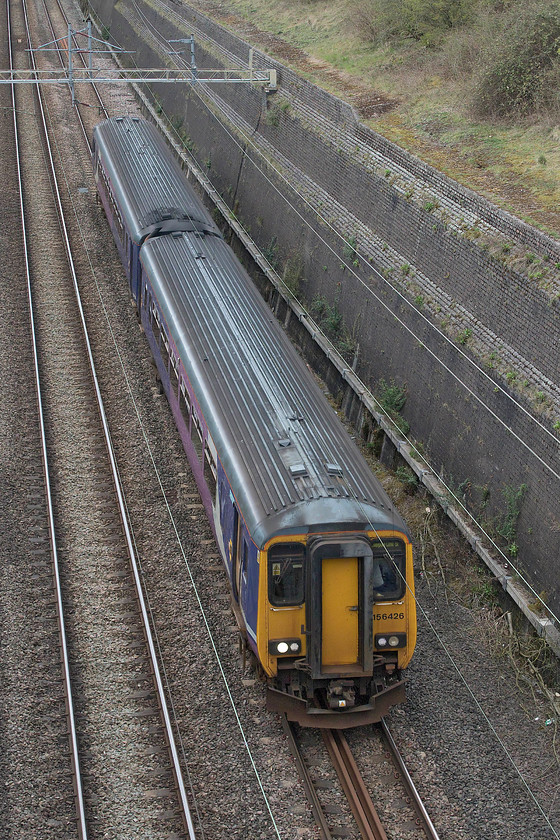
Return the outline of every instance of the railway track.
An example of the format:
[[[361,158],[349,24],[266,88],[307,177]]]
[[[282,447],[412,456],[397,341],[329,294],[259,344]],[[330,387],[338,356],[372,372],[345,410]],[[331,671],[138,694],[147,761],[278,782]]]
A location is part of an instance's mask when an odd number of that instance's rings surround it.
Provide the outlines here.
[[[158,636],[177,710],[177,728],[190,753],[183,766],[191,766],[203,835],[218,840],[265,836],[314,837],[285,746],[276,734],[276,720],[268,720],[253,679],[241,680],[222,566],[203,516],[194,483],[185,471],[183,455],[163,401],[149,375],[149,358],[138,351],[142,344],[116,259],[107,257],[109,234],[102,218],[100,232],[91,233],[98,252],[107,256],[96,269],[111,311],[120,307],[120,326],[126,323],[123,369],[142,393],[140,413],[156,422],[146,433],[163,470],[164,503],[156,502],[158,479],[148,475],[149,459],[138,454],[139,430],[133,425],[135,409],[110,411],[113,439],[144,574]],[[0,411],[2,531],[12,545],[0,569],[0,641],[2,646],[3,688],[0,710],[0,771],[5,782],[0,798],[0,823],[13,836],[39,836],[48,840],[79,836],[58,627],[41,454],[35,445],[38,429],[29,345],[27,297],[21,290],[21,253],[12,228],[6,231],[0,301],[2,311]],[[104,663],[97,686],[108,696],[113,676],[124,685],[123,704],[127,718],[124,770],[113,774],[113,790],[96,782],[106,770],[113,772],[121,746],[113,736],[114,713],[122,701],[111,699],[98,728],[91,719],[98,691],[90,681],[90,662],[78,668],[71,662],[79,744],[84,745],[84,803],[92,837],[103,836],[113,805],[107,799],[132,797],[123,810],[157,813],[157,826],[149,836],[184,834],[174,797],[174,784],[161,731],[142,631],[130,614],[137,612],[127,557],[118,548],[122,526],[113,509],[112,478],[97,485],[87,466],[87,487],[78,481],[78,466],[53,468],[53,499],[57,515],[67,497],[70,508],[91,508],[93,525],[72,526],[70,515],[61,534],[62,588],[68,587],[79,554],[82,582],[75,585],[67,611],[71,655],[78,646],[79,615],[86,610],[93,658],[101,656]],[[96,463],[107,449],[104,443],[89,444],[89,430],[98,422],[78,414],[91,387],[91,375],[81,372],[70,342],[62,347],[63,310],[74,294],[65,293],[54,303],[54,283],[67,274],[66,262],[59,259],[43,212],[53,184],[30,175],[26,189],[41,210],[34,222],[42,237],[33,264],[48,261],[51,274],[44,285],[54,304],[45,319],[41,348],[59,344],[60,359],[49,378],[65,387],[51,391],[48,431],[61,450],[74,438],[87,442]],[[387,755],[367,748],[369,734],[349,734],[353,752],[362,738],[372,761],[369,770],[357,759],[389,836],[415,840],[424,836],[401,781],[396,783]],[[259,793],[249,793],[251,770],[220,683],[211,673],[212,651],[205,640],[192,591],[191,569],[232,681],[234,698],[259,770],[266,768],[263,785],[271,792],[279,829],[272,825]],[[100,306],[85,257],[77,253],[78,273],[90,326],[103,393],[117,404],[116,364],[108,364],[107,327],[98,325]],[[81,144],[66,90],[50,90],[51,118],[68,142],[65,153]],[[89,212],[87,225],[95,218],[91,173],[77,176],[61,198],[66,211]],[[352,829],[350,807],[327,801],[325,824],[332,836],[359,837],[358,828]],[[39,160],[45,153],[26,126],[37,106],[22,95],[16,108],[24,126],[25,160],[34,147]],[[77,89],[87,135],[102,113],[84,84]],[[175,542],[175,525],[161,537],[166,508],[171,508],[192,566],[187,575]],[[128,94],[131,111],[135,100],[120,87],[110,93],[110,113],[121,113]],[[2,197],[11,218],[17,217],[19,200],[7,178]],[[124,837],[146,836],[145,825],[124,814]],[[65,434],[57,425],[60,414],[77,413],[77,428]],[[6,86],[0,86],[3,126],[12,124]],[[107,653],[106,633],[108,623],[119,638],[115,655]],[[319,805],[335,784],[325,770],[324,787],[318,787]],[[54,32],[65,31],[66,23],[52,7]],[[4,130],[1,150],[6,172],[11,159]],[[126,752],[134,736],[145,768],[138,770],[134,748]],[[54,39],[45,27],[35,37],[35,45]],[[99,546],[88,536],[96,526],[105,534]],[[400,821],[398,833],[386,819],[389,811]],[[79,442],[73,464],[85,457]],[[22,43],[18,60],[28,60]],[[108,602],[100,599],[104,580]],[[219,747],[215,745],[217,729],[222,732]],[[31,9],[34,20],[46,14]],[[73,402],[68,392],[80,387]],[[80,168],[72,156],[73,175]]]
[[[321,734],[334,771],[339,781],[356,824],[357,837],[367,840],[384,840],[396,836],[405,836],[411,840],[440,840],[388,728],[384,720],[373,732],[370,739],[362,729],[356,737],[364,738],[375,755],[373,759],[383,784],[376,792],[387,812],[386,800],[394,804],[389,806],[390,814],[382,818],[372,799],[344,733],[339,730],[321,730]],[[332,787],[332,783],[325,779],[325,771],[313,772],[319,764],[316,740],[307,730],[300,730],[283,716],[282,724],[306,791],[307,798],[315,819],[321,840],[330,840],[334,837],[348,836],[348,829],[339,827],[341,808],[323,802],[325,789]]]
[[[19,649],[29,696],[9,708],[20,731],[28,731],[27,717],[37,715],[34,743],[11,745],[9,785],[14,791],[2,805],[12,836],[95,837],[195,837],[141,586],[140,577],[79,294],[76,273],[50,144],[48,107],[30,86],[13,89],[14,140],[9,144],[20,187],[21,246],[26,271],[15,274],[11,300],[16,324],[27,326],[14,376],[25,396],[25,436],[23,458],[25,468],[21,477],[12,476],[12,504],[15,534],[31,527],[20,554],[22,585],[10,587],[11,623],[24,633]],[[23,67],[28,59],[22,32],[31,43],[26,7],[6,5],[6,29],[19,35],[9,46],[12,67]],[[33,654],[42,658],[42,669],[23,653],[25,639]],[[36,795],[21,796],[24,789],[41,791]],[[14,660],[19,647],[11,638]]]
[[[7,86],[0,86],[6,117],[16,111],[24,138],[25,213],[34,252],[31,261],[36,300],[42,307],[39,355],[45,397],[55,519],[62,516],[58,542],[86,824],[89,837],[191,837],[176,790],[152,680],[153,664],[145,654],[144,630],[132,615],[137,613],[127,554],[121,550],[123,513],[115,517],[112,479],[99,477],[98,464],[109,449],[116,454],[135,546],[141,557],[141,575],[160,660],[165,666],[167,696],[196,815],[197,837],[224,838],[280,835],[280,825],[293,823],[289,813],[273,814],[258,771],[267,762],[268,740],[258,731],[245,735],[265,697],[258,699],[253,680],[239,681],[239,661],[224,572],[174,425],[153,376],[148,348],[135,318],[103,212],[96,201],[91,167],[67,88],[46,86],[47,123],[54,136],[53,161],[61,184],[60,199],[67,218],[85,319],[113,436],[110,448],[94,439],[97,419],[85,410],[93,380],[80,361],[81,332],[67,311],[75,305],[75,291],[64,249],[58,240],[59,212],[47,209],[55,184],[41,166],[48,154],[36,127],[36,102],[29,86],[18,85],[14,104],[6,98]],[[11,617],[0,624],[1,665],[6,676],[0,714],[0,768],[6,781],[0,793],[0,824],[13,836],[39,836],[45,840],[80,837],[75,810],[78,782],[72,774],[57,618],[54,607],[42,460],[37,448],[36,388],[32,369],[29,305],[20,283],[19,199],[10,176],[3,196],[12,200],[4,267],[18,281],[0,285],[1,302],[0,359],[9,373],[0,384],[0,394],[7,413],[0,413],[4,508],[13,514],[0,524],[4,544],[13,543],[0,570],[0,612]],[[49,3],[53,29],[48,27],[46,6],[39,3],[29,11],[35,44],[51,42],[68,28]],[[138,112],[133,95],[121,86],[108,95],[108,113]],[[86,135],[103,114],[93,98],[82,109]],[[18,60],[27,62],[23,21],[17,20]],[[0,139],[6,169],[16,150],[5,131]],[[281,761],[275,777],[290,777],[291,768]],[[35,57],[45,69],[49,55],[39,50]],[[22,430],[23,441],[13,440],[14,423]],[[82,85],[77,97],[82,104],[90,89]],[[118,715],[125,725],[119,738]]]
[[[139,575],[136,571],[136,587],[130,583],[130,557],[134,552],[126,538],[126,512],[114,506],[120,483],[101,465],[113,449],[105,434],[98,435],[98,414],[104,410],[90,400],[96,377],[91,360],[83,364],[84,324],[75,320],[77,284],[69,259],[69,241],[57,241],[52,232],[62,225],[64,197],[46,214],[50,196],[55,191],[55,163],[47,176],[41,162],[49,156],[46,138],[39,137],[35,116],[37,106],[29,89],[19,89],[16,108],[26,140],[22,184],[23,206],[30,243],[29,260],[33,300],[37,314],[36,330],[40,362],[37,375],[43,389],[45,445],[51,463],[52,513],[44,512],[42,487],[31,495],[34,520],[41,535],[41,566],[31,578],[44,596],[43,580],[54,580],[55,586],[45,598],[54,602],[54,590],[59,589],[61,602],[47,631],[52,642],[50,677],[41,679],[52,697],[53,685],[59,689],[57,709],[46,716],[51,724],[60,723],[54,742],[67,738],[65,723],[76,710],[75,736],[70,736],[67,766],[60,767],[50,801],[53,815],[48,818],[53,836],[103,836],[114,828],[130,837],[141,836],[148,830],[184,836],[193,831],[190,816],[180,816],[175,789],[180,783],[177,770],[171,771],[166,758],[173,737],[167,734],[167,747],[162,744],[163,725],[157,722],[166,700],[155,692],[151,675],[158,665],[145,653],[147,631],[139,618],[146,609],[138,604]],[[86,139],[98,118],[93,109],[100,107],[101,99],[89,86],[79,95],[85,117],[81,128]],[[44,20],[51,28],[38,37],[44,42],[54,39],[66,23],[60,7],[44,7]],[[55,642],[54,624],[67,627],[69,657],[61,672],[58,661],[66,642]],[[68,93],[57,91],[52,94],[58,109],[68,109]],[[56,549],[44,537],[44,518],[52,520],[51,532],[56,536]],[[36,614],[44,624],[48,613],[35,594]],[[42,486],[41,457],[35,456],[34,473]],[[114,714],[117,707],[125,711],[124,733]],[[53,552],[60,558],[60,572],[49,565]],[[367,812],[367,797],[363,789],[361,803],[353,807]],[[48,754],[61,760],[61,751],[53,746]],[[333,735],[331,749],[340,750],[340,741]],[[36,57],[46,67],[46,53]],[[64,790],[64,812],[59,805]],[[37,812],[37,820],[44,818],[44,811]],[[362,836],[384,837],[383,833]],[[27,154],[41,148],[41,154]]]

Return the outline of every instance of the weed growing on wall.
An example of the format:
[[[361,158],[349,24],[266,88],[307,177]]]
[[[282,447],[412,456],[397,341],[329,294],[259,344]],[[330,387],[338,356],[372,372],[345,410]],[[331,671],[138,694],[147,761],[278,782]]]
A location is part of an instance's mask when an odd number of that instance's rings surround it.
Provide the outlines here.
[[[356,352],[357,345],[354,336],[345,326],[343,316],[336,303],[331,306],[323,295],[317,295],[311,304],[310,311],[320,328],[347,362],[352,363]]]
[[[277,269],[279,264],[278,245],[276,236],[273,236],[268,244],[262,249],[262,253],[265,258],[273,269]]]
[[[512,556],[516,556],[518,551],[516,540],[517,538],[517,523],[520,513],[522,503],[528,488],[526,484],[522,484],[517,488],[506,485],[503,490],[502,493],[506,503],[506,512],[501,519],[496,525],[496,531],[508,544],[508,551]]]
[[[300,254],[294,253],[287,257],[284,265],[283,280],[289,292],[296,297],[300,294],[300,286],[304,276],[304,261]]]
[[[401,412],[404,407],[407,398],[406,387],[397,385],[392,379],[389,384],[382,378],[377,385],[377,400],[382,408],[393,421],[402,434],[406,435],[410,430],[410,424],[401,416]]]

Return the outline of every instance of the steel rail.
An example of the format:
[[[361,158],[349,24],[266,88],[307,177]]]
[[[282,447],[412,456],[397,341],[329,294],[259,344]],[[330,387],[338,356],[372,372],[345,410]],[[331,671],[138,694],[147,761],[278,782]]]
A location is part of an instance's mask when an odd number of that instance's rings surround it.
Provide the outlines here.
[[[282,715],[281,720],[284,731],[287,737],[290,750],[295,761],[319,832],[320,840],[332,840],[333,836],[330,831],[326,817],[307,767],[302,757],[298,747],[294,729],[294,724],[288,721],[286,715]]]
[[[389,748],[393,759],[408,793],[412,804],[428,840],[439,840],[439,836],[426,810],[412,779],[386,723],[382,718],[380,726],[385,742]]]
[[[66,709],[74,783],[78,835],[81,840],[87,840],[87,829],[74,707],[69,666],[69,662],[56,537],[47,448],[38,352],[37,337],[33,315],[34,307],[29,256],[29,247],[25,217],[25,204],[23,194],[23,181],[21,163],[19,133],[15,91],[12,86],[13,120],[21,222],[23,243],[23,251],[29,308],[35,382],[46,499],[49,536],[55,585],[57,618],[59,630]],[[7,0],[7,33],[11,67],[13,63],[13,48],[11,30],[10,0]],[[23,10],[29,43],[30,39],[26,8],[23,2]]]
[[[326,746],[361,833],[364,840],[387,840],[387,836],[382,824],[359,771],[346,739],[340,730],[320,730]]]
[[[79,289],[61,197],[56,177],[56,172],[41,94],[38,87],[37,96],[50,170],[52,175],[53,193],[59,217],[62,235],[66,252],[86,347],[89,366],[98,406],[120,514],[141,613],[161,712],[172,762],[173,773],[181,805],[183,820],[190,840],[196,840],[192,819],[186,793],[169,713],[146,606],[132,537],[127,517],[125,501],[109,431],[108,424],[95,366]],[[24,0],[22,0],[27,32],[28,43],[31,43],[29,24]],[[54,517],[49,522],[54,537]],[[25,226],[23,206],[22,207],[22,222]],[[77,740],[74,727],[74,740],[77,748]],[[79,797],[83,809],[83,797]],[[31,61],[34,65],[34,57],[32,52]],[[14,106],[14,120],[16,110]]]

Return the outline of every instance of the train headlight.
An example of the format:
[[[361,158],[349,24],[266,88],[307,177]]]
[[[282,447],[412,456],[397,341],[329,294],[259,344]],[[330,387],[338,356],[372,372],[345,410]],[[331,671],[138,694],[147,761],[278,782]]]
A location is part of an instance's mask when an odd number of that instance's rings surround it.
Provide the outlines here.
[[[374,644],[377,649],[383,649],[388,647],[396,649],[401,649],[406,647],[407,642],[406,633],[396,633],[394,634],[377,634],[374,640]]]
[[[288,654],[293,655],[297,655],[301,653],[301,640],[296,638],[286,639],[269,641],[269,654],[276,656],[280,656]]]

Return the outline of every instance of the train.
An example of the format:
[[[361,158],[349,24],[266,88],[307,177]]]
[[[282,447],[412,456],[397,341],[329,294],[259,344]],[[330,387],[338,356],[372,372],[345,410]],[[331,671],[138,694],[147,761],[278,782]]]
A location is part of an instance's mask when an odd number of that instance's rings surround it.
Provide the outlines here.
[[[345,728],[379,721],[391,707],[405,700],[404,673],[416,645],[416,617],[411,536],[405,524],[313,376],[208,212],[158,128],[145,118],[124,115],[101,121],[93,131],[93,166],[96,185],[157,370],[227,572],[233,608],[243,646],[266,683],[267,707],[306,727]]]

